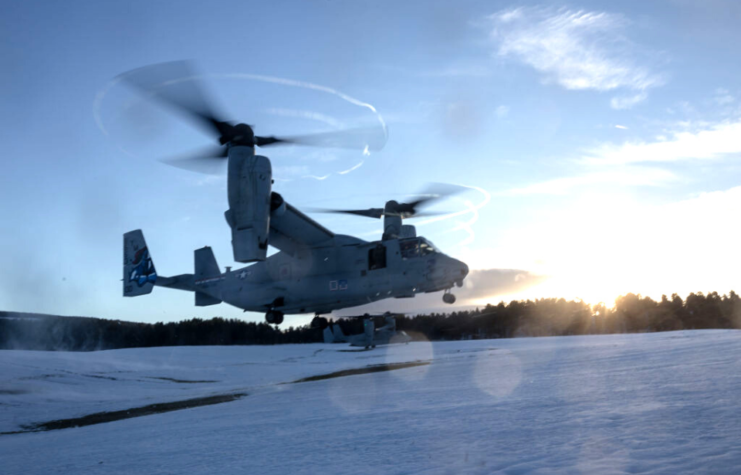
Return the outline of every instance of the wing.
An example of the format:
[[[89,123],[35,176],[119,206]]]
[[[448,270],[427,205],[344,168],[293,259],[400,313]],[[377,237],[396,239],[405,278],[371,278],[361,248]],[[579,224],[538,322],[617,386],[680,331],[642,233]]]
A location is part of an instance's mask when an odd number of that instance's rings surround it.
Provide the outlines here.
[[[283,213],[275,212],[271,214],[269,240],[269,244],[278,249],[292,255],[302,248],[313,248],[331,245],[335,234],[330,231],[286,202]]]

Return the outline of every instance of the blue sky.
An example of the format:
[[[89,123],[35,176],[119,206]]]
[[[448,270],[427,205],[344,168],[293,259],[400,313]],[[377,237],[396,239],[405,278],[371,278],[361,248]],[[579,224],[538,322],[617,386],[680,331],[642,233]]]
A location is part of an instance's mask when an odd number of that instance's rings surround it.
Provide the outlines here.
[[[366,156],[359,152],[291,148],[263,150],[273,161],[277,190],[296,206],[382,206],[385,200],[421,191],[430,182],[454,182],[472,189],[437,208],[458,215],[420,226],[418,231],[475,270],[462,294],[468,304],[553,296],[610,302],[619,294],[631,291],[658,297],[663,293],[738,289],[741,136],[741,106],[738,83],[741,6],[731,1],[670,0],[653,2],[223,2],[19,2],[5,6],[0,19],[0,123],[4,170],[0,192],[0,309],[151,321],[217,316],[263,319],[227,306],[195,308],[190,294],[163,289],[135,300],[121,297],[121,234],[131,229],[143,228],[160,275],[192,272],[192,249],[211,244],[221,266],[232,265],[229,230],[223,219],[226,202],[224,180],[164,166],[155,159],[207,144],[209,138],[157,108],[144,104],[112,78],[123,72],[157,62],[192,58],[207,78],[209,90],[229,117],[255,124],[259,133],[294,133],[376,123],[380,117],[358,103],[372,104],[389,128],[389,141],[382,151]],[[381,234],[378,221],[319,215],[315,218],[335,231],[373,239]],[[415,301],[418,308],[431,308],[440,299]],[[514,269],[507,285],[496,269]],[[289,86],[254,75],[293,81]]]

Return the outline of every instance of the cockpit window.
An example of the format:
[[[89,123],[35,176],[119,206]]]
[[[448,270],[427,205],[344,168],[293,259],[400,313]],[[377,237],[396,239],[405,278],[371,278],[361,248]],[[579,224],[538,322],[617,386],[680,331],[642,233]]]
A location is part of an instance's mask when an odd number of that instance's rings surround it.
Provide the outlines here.
[[[400,247],[401,255],[403,259],[407,259],[417,257],[419,254],[419,239],[408,239],[406,240],[400,240]]]
[[[400,240],[400,250],[403,259],[413,258],[430,254],[437,252],[437,250],[432,243],[423,238],[413,238],[411,239],[406,239]]]

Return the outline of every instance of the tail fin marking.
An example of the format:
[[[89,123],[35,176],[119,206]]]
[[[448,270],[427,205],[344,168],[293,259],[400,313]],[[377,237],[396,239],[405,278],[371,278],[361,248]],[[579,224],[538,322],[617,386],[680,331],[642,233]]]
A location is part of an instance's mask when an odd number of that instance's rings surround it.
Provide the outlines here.
[[[152,259],[149,252],[141,230],[135,230],[124,234],[124,262],[123,295],[132,297],[147,294],[151,292],[157,279],[157,273]]]

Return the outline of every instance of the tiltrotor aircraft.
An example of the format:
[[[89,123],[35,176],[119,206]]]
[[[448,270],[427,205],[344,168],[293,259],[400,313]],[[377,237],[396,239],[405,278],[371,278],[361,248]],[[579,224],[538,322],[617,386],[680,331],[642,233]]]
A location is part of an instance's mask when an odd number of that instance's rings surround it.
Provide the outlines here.
[[[449,290],[456,285],[461,286],[468,272],[466,264],[444,254],[425,238],[416,236],[415,226],[401,224],[402,220],[419,214],[418,209],[437,197],[420,198],[410,203],[387,202],[385,207],[365,210],[324,210],[384,219],[384,233],[379,241],[367,242],[356,237],[334,233],[301,212],[271,190],[272,174],[269,158],[256,154],[256,148],[287,143],[292,144],[379,149],[384,143],[368,143],[362,131],[354,130],[286,138],[256,136],[251,126],[241,123],[236,125],[219,119],[209,106],[204,93],[193,80],[193,74],[186,63],[176,62],[145,67],[122,75],[123,79],[145,94],[181,112],[217,138],[221,147],[204,156],[171,163],[188,168],[208,160],[227,160],[228,207],[225,216],[232,233],[232,245],[235,262],[253,263],[247,267],[221,272],[210,246],[194,250],[194,273],[168,277],[158,276],[141,229],[124,234],[124,266],[123,295],[131,297],[150,293],[155,285],[194,292],[196,306],[208,306],[224,302],[247,311],[264,312],[267,323],[281,324],[285,314],[314,313],[318,315],[387,298],[412,298],[418,293],[444,291],[443,302],[454,303],[455,297]],[[280,251],[267,257],[269,244]]]
[[[396,320],[392,314],[388,313],[382,316],[386,324],[379,328],[375,328],[374,317],[367,314],[359,317],[363,319],[363,333],[355,335],[345,335],[337,322],[331,322],[323,329],[323,338],[325,343],[348,343],[352,346],[357,347],[363,347],[366,349],[374,348],[378,345],[384,345],[406,343],[411,342],[411,337],[403,331],[399,332],[396,331]]]

